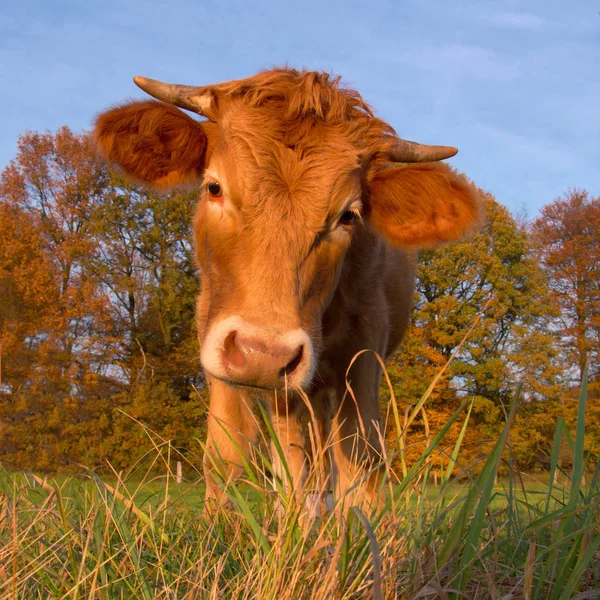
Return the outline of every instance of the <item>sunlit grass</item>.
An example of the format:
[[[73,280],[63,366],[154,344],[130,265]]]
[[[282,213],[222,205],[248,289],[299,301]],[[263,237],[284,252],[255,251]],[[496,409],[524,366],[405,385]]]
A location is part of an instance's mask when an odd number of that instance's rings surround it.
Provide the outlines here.
[[[2,472],[0,479],[0,598],[225,598],[240,599],[461,598],[534,598],[541,599],[594,598],[600,596],[600,500],[599,469],[592,470],[583,443],[587,391],[584,384],[579,403],[579,419],[573,439],[562,422],[558,422],[550,472],[537,480],[520,475],[512,465],[508,442],[514,404],[504,431],[478,475],[463,474],[459,482],[448,471],[437,488],[427,476],[428,458],[442,440],[447,428],[438,433],[418,463],[389,489],[387,506],[382,515],[366,515],[356,507],[334,510],[308,526],[303,518],[304,507],[287,495],[285,485],[272,486],[269,458],[258,453],[244,481],[224,487],[231,503],[203,514],[203,487],[200,474],[187,465],[185,483],[176,483],[171,467],[179,457],[168,443],[156,438],[154,453],[130,471],[101,479],[91,473],[79,478],[44,479],[31,474]],[[559,472],[560,441],[572,449],[573,465],[569,472]],[[495,483],[501,460],[509,467],[509,475]],[[464,422],[468,412],[460,409],[449,422]],[[454,455],[458,461],[460,437]]]

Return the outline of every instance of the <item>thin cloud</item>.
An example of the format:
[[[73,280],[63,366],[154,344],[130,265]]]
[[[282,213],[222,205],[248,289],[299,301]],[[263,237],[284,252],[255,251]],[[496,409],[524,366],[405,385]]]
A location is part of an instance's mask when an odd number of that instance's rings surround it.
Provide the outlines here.
[[[531,136],[527,135],[489,124],[477,123],[473,125],[481,136],[487,139],[489,145],[495,146],[499,150],[498,154],[503,154],[519,161],[525,160],[532,165],[538,163],[546,166],[555,164],[560,166],[562,170],[573,168],[577,165],[577,157],[570,147],[558,140]]]
[[[514,79],[519,73],[519,62],[517,57],[491,48],[487,48],[480,44],[470,43],[431,43],[414,46],[391,57],[385,48],[370,51],[370,56],[397,65],[414,72],[416,78],[421,78],[427,75],[457,82],[465,80],[479,81],[508,82]]]
[[[490,21],[494,24],[498,26],[517,29],[539,29],[548,24],[547,20],[529,12],[515,12],[510,11],[506,12],[502,12],[491,16]]]

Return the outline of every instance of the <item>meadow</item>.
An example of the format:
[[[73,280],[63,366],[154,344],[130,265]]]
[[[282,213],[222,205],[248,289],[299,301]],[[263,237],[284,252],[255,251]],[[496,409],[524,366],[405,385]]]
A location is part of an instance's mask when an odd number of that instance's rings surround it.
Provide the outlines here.
[[[534,477],[520,474],[511,460],[510,429],[518,403],[518,393],[508,413],[505,429],[476,475],[459,466],[461,435],[455,446],[449,466],[436,487],[429,476],[430,458],[454,421],[468,423],[463,405],[433,439],[425,452],[401,480],[389,478],[385,511],[370,515],[341,501],[328,511],[306,513],[305,504],[289,493],[284,481],[273,480],[269,457],[258,450],[241,483],[222,483],[230,503],[204,512],[201,475],[193,472],[185,483],[178,483],[171,467],[179,456],[169,442],[153,435],[154,451],[127,471],[100,478],[91,471],[79,477],[46,478],[30,473],[0,473],[0,598],[69,598],[260,599],[465,598],[578,600],[600,598],[600,469],[584,446],[587,387],[583,385],[579,400],[577,429],[572,437],[562,420],[557,423],[550,472]],[[565,446],[573,460],[568,470],[560,467]],[[497,479],[501,464],[506,475]]]

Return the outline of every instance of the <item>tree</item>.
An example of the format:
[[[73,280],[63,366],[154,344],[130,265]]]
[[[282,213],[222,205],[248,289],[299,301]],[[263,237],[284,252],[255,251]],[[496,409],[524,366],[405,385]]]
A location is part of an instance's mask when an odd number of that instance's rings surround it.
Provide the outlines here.
[[[193,326],[195,301],[198,285],[193,261],[190,234],[190,225],[196,201],[194,195],[189,193],[176,193],[166,196],[152,194],[137,186],[128,183],[116,174],[111,174],[110,184],[104,196],[103,202],[92,216],[91,233],[96,251],[90,265],[111,301],[107,339],[115,340],[116,364],[120,365],[123,379],[130,384],[138,378],[143,364],[162,376],[170,378],[171,386],[179,386],[182,397],[189,394],[190,385],[199,385],[198,369],[191,368],[197,355],[196,336]]]
[[[85,338],[93,333],[90,328],[90,312],[95,308],[100,314],[106,299],[100,296],[85,267],[86,259],[93,250],[89,231],[93,207],[101,203],[106,184],[106,170],[90,150],[86,136],[73,134],[66,126],[54,134],[27,133],[19,138],[19,152],[17,157],[2,174],[0,193],[7,205],[20,208],[30,215],[39,235],[40,245],[57,278],[51,313],[47,315],[47,325],[53,332],[52,340],[56,354],[53,359],[56,365],[60,355],[63,366],[60,370],[63,377],[71,363],[76,342],[80,360],[84,353],[81,347],[93,343]]]
[[[53,310],[56,272],[42,249],[42,240],[30,216],[20,208],[0,202],[0,350],[3,360],[3,370],[0,374],[0,392],[4,392],[22,385],[32,367],[30,357],[43,340],[44,322]]]
[[[581,379],[586,362],[590,361],[590,379],[597,380],[600,371],[600,198],[591,198],[587,191],[574,189],[543,208],[540,216],[534,222],[531,229],[534,243],[541,263],[548,276],[553,300],[561,311],[553,323],[553,329],[564,352],[564,362],[565,372],[572,372],[574,366],[578,383]]]
[[[543,275],[530,249],[527,231],[516,223],[507,210],[496,202],[491,195],[479,192],[485,208],[485,221],[481,229],[460,243],[421,253],[419,264],[411,328],[408,337],[393,362],[390,372],[397,381],[393,391],[402,404],[414,405],[428,387],[435,375],[457,349],[469,329],[474,327],[443,378],[436,387],[425,408],[429,426],[433,432],[438,431],[465,396],[473,400],[473,410],[462,456],[463,460],[474,460],[497,436],[518,381],[524,383],[527,402],[544,401],[556,397],[558,390],[553,383],[555,371],[551,361],[552,339],[545,329],[552,312]],[[409,462],[423,451],[425,424],[418,418],[409,434],[407,455]],[[434,459],[446,465],[447,456]],[[456,439],[458,425],[448,441]]]

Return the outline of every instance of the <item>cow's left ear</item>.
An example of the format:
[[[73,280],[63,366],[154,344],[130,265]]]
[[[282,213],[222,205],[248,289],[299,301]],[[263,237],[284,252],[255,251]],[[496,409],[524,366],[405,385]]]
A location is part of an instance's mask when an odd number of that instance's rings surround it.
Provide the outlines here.
[[[479,220],[481,209],[474,187],[443,163],[412,164],[407,166],[401,166],[391,163],[372,164],[367,174],[370,219],[373,224],[393,246],[410,248],[429,247],[459,239],[469,231]]]

